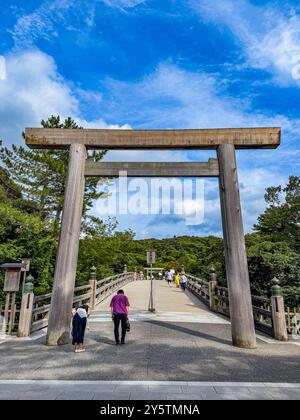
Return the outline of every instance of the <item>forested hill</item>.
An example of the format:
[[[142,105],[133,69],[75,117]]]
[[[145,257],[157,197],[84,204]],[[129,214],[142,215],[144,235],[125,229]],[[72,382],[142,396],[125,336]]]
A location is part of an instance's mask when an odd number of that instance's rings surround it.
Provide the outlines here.
[[[222,239],[212,236],[206,237],[196,237],[186,236],[163,239],[156,239],[134,240],[134,234],[130,232],[116,233],[113,237],[86,238],[80,241],[79,271],[83,273],[85,268],[95,264],[98,269],[100,277],[110,273],[111,270],[118,272],[123,269],[125,263],[130,271],[136,268],[140,270],[147,266],[146,261],[146,254],[147,250],[156,250],[156,262],[153,267],[172,268],[179,272],[183,264],[187,272],[199,275],[206,276],[208,269],[214,266],[218,271],[221,276],[223,272],[224,259],[223,254],[223,243]]]
[[[159,239],[134,240],[134,234],[130,232],[121,232],[108,237],[94,237],[81,239],[80,246],[77,280],[78,284],[84,284],[89,276],[89,267],[96,265],[98,278],[122,271],[125,264],[130,272],[135,268],[139,270],[146,266],[146,250],[156,250],[157,260],[153,266],[181,270],[182,264],[187,272],[208,280],[208,271],[213,266],[216,270],[219,283],[224,286],[226,285],[225,263],[224,259],[223,240],[214,236],[204,237],[195,237],[187,236]],[[300,301],[300,255],[298,250],[293,247],[289,241],[281,239],[269,233],[254,233],[245,235],[252,294],[269,296],[274,275],[279,278],[285,295],[294,296],[292,302]]]

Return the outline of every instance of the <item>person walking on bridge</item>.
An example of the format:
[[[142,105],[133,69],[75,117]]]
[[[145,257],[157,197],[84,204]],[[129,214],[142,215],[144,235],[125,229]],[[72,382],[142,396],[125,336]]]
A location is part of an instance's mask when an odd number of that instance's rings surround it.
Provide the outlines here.
[[[171,286],[171,284],[173,280],[173,274],[171,270],[168,270],[166,274],[166,278],[169,286]]]
[[[180,276],[178,272],[177,272],[175,276],[175,283],[176,287],[179,287],[180,285]]]
[[[187,278],[184,272],[182,272],[180,276],[180,283],[181,287],[183,290],[184,291],[186,290]]]
[[[110,304],[112,316],[112,319],[114,323],[114,333],[115,337],[116,345],[120,344],[119,333],[119,327],[121,321],[121,344],[125,344],[126,329],[126,325],[128,317],[129,309],[130,304],[128,299],[125,295],[123,290],[119,290],[115,296],[112,299]]]

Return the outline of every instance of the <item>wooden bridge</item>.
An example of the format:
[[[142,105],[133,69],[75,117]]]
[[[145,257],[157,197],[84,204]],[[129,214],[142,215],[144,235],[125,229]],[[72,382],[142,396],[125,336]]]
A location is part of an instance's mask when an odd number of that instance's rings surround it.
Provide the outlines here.
[[[189,292],[184,293],[181,288],[176,287],[174,283],[170,286],[163,280],[154,280],[154,293],[155,313],[150,313],[147,309],[149,304],[150,288],[150,281],[145,280],[141,281],[132,282],[123,287],[123,289],[129,299],[130,305],[130,319],[133,321],[139,321],[156,320],[170,322],[189,322],[212,323],[229,323],[229,321],[209,311],[208,307],[195,296]],[[109,306],[111,298],[110,296],[101,302],[93,313],[91,318],[91,322],[104,321],[110,318]]]
[[[131,301],[130,316],[133,321],[140,320],[160,320],[172,322],[190,322],[230,324],[230,311],[228,289],[218,285],[215,272],[212,268],[208,281],[188,274],[187,292],[185,293],[173,283],[171,287],[163,280],[154,280],[154,286],[155,312],[151,314],[148,310],[150,291],[150,280],[145,280],[136,272],[125,272],[103,279],[97,280],[95,271],[92,271],[88,284],[75,288],[73,303],[75,307],[85,303],[89,304],[92,310],[91,322],[107,321],[110,317],[110,311],[109,304],[111,297],[118,289],[123,288]],[[252,304],[255,329],[280,341],[288,341],[288,336],[297,326],[299,315],[296,309],[292,312],[285,308],[278,286],[272,288],[272,298],[252,296]],[[48,325],[48,318],[52,293],[36,296],[32,291],[23,294],[20,308],[14,307],[10,314],[7,308],[0,309],[3,321],[2,328],[2,333],[11,334],[15,333],[20,337],[26,337],[38,331],[43,331]]]

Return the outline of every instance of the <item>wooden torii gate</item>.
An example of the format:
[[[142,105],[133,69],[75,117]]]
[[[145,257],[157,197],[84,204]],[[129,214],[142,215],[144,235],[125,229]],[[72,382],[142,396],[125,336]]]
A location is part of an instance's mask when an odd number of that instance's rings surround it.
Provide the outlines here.
[[[280,128],[259,128],[187,130],[125,130],[77,129],[73,130],[34,128],[26,128],[25,133],[26,144],[31,148],[69,148],[69,162],[59,244],[58,248],[47,336],[47,345],[67,344],[69,340],[70,311],[72,303],[75,280],[85,180],[85,176],[116,177],[122,169],[127,171],[127,176],[156,177],[219,177],[219,183],[227,281],[228,285],[233,345],[245,348],[256,348],[256,343],[248,269],[238,183],[235,149],[274,149],[280,144]],[[217,151],[217,159],[211,159],[207,162],[179,163],[117,163],[103,162],[95,163],[87,158],[87,149],[209,149]]]

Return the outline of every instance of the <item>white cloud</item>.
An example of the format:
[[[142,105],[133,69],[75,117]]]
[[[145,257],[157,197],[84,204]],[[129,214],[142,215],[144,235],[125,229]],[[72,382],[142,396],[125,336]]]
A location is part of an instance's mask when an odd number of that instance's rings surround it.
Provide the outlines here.
[[[179,215],[175,214],[165,215],[164,214],[135,216],[130,214],[126,215],[122,215],[114,214],[120,222],[120,228],[124,229],[131,227],[137,234],[139,238],[152,236],[161,237],[169,237],[175,235],[183,235],[187,234],[204,236],[205,235],[214,234],[218,236],[222,236],[221,214],[218,182],[205,179],[204,186],[205,195],[204,199],[186,200],[184,204],[185,215]],[[283,184],[286,180],[284,174],[279,173],[263,168],[254,170],[250,168],[239,168],[239,178],[241,201],[243,214],[244,228],[246,233],[252,231],[253,224],[257,222],[257,217],[265,208],[265,203],[264,198],[265,188],[271,185]],[[204,219],[197,224],[193,223],[189,225],[187,222],[187,216],[194,214],[195,210],[199,211],[204,208]],[[142,190],[141,194],[145,196],[145,200],[149,199],[147,191]],[[112,191],[110,186],[107,191]]]
[[[288,8],[288,4],[279,9],[272,5],[255,6],[246,0],[240,0],[238,3],[233,0],[224,0],[217,2],[212,2],[208,0],[204,0],[200,1],[190,0],[190,4],[203,18],[220,25],[224,25],[228,27],[243,46],[246,55],[247,65],[257,68],[265,69],[274,73],[278,83],[287,83],[298,84],[300,79],[300,18],[291,6],[286,15],[283,10]]]
[[[234,98],[227,95],[223,81],[217,77],[203,72],[192,72],[183,70],[176,66],[166,63],[161,63],[153,73],[137,82],[131,83],[120,82],[115,80],[108,81],[106,87],[109,92],[115,99],[116,106],[110,112],[121,118],[126,115],[131,119],[139,121],[138,128],[205,128],[265,126],[284,126],[294,134],[298,131],[299,121],[290,120],[283,115],[267,115],[253,111],[250,100],[239,97]]]
[[[31,13],[22,15],[18,19],[14,26],[10,31],[17,46],[31,46],[36,40],[40,38],[48,40],[52,37],[57,37],[58,35],[56,28],[56,23],[59,21],[64,21],[66,12],[74,6],[74,0],[56,0],[52,1],[45,1]]]
[[[80,97],[77,90],[60,75],[54,61],[50,56],[38,51],[28,51],[30,52],[14,53],[6,56],[6,80],[0,80],[0,137],[8,143],[21,143],[21,134],[25,127],[35,126],[39,126],[41,119],[46,119],[52,114],[59,115],[63,118],[70,116],[74,118],[78,123],[85,127],[101,128],[121,128],[116,125],[111,126],[101,118],[91,121],[86,121],[82,116],[80,112]],[[127,124],[121,127],[122,128],[131,128]]]
[[[288,180],[284,173],[277,172],[261,167],[254,170],[250,167],[246,168],[244,167],[239,170],[239,178],[241,201],[242,206],[244,223],[246,232],[250,232],[254,223],[256,223],[258,214],[262,213],[265,208],[264,194],[267,187],[272,186],[282,185]]]
[[[83,126],[85,128],[91,128],[96,129],[94,128],[103,129],[131,129],[131,126],[128,124],[119,125],[117,124],[110,124],[104,121],[103,117],[96,120],[94,120],[88,121],[79,117],[75,117],[75,118],[79,125]]]
[[[300,20],[299,16],[294,16],[287,18],[281,16],[274,13],[274,16],[271,16],[271,20],[276,23],[270,31],[265,33],[262,39],[254,43],[249,50],[250,63],[257,67],[266,68],[272,67],[287,80],[296,80],[300,79],[300,75],[298,68],[300,61]]]
[[[30,13],[19,16],[13,28],[9,31],[11,34],[16,46],[21,48],[33,46],[38,39],[43,39],[48,41],[53,38],[57,38],[60,36],[61,24],[63,29],[74,32],[86,32],[93,28],[97,9],[102,4],[123,10],[133,8],[138,5],[145,2],[145,0],[52,0],[45,0],[35,9]]]
[[[132,8],[140,4],[145,3],[146,0],[103,0],[104,3],[111,7],[115,7],[124,9],[128,8]]]
[[[239,167],[242,200],[246,230],[250,229],[258,214],[264,207],[264,188],[286,178],[285,164],[291,152],[287,147],[287,133],[296,139],[300,121],[291,121],[283,116],[266,116],[252,111],[249,103],[232,99],[224,94],[221,83],[215,78],[204,73],[187,72],[168,64],[162,64],[154,73],[136,83],[123,83],[111,80],[106,87],[113,99],[120,114],[110,113],[114,120],[124,120],[124,116],[132,120],[133,114],[138,121],[144,121],[141,128],[197,128],[243,126],[263,126],[282,125],[284,129],[283,146],[275,151],[239,152]],[[60,75],[52,58],[38,51],[11,54],[6,57],[7,69],[7,79],[0,82],[0,137],[11,142],[21,141],[21,133],[26,126],[39,126],[40,120],[54,114],[64,117],[71,116],[83,126],[88,127],[110,128],[119,126],[112,126],[100,117],[92,121],[85,121],[80,111],[80,95],[86,100],[95,101],[97,108],[110,112],[109,103],[102,92],[80,92]],[[186,226],[184,222],[177,223],[174,230],[166,217],[154,226],[148,227],[151,217],[121,219],[121,227],[130,226],[137,232],[144,231],[150,232],[149,236],[155,235],[160,236],[175,234],[201,234],[216,233],[220,232],[218,196],[217,184],[206,180],[205,190],[209,195],[205,202],[205,215],[204,224],[194,228]],[[110,160],[185,161],[206,160],[208,155],[213,156],[215,152],[161,151],[142,152],[130,151],[107,155]],[[292,151],[297,154],[297,146]],[[127,124],[121,128],[130,128]]]
[[[0,55],[0,80],[5,80],[6,78],[6,64],[5,57]]]
[[[135,119],[140,123],[134,128],[192,128],[278,126],[282,127],[282,145],[276,150],[239,151],[237,154],[245,230],[249,232],[256,221],[257,217],[265,207],[264,197],[265,187],[285,182],[290,174],[297,173],[291,163],[291,155],[296,166],[299,156],[299,134],[300,121],[288,119],[285,115],[267,115],[253,111],[250,100],[236,99],[227,95],[222,83],[217,77],[201,72],[197,73],[185,71],[176,66],[164,63],[159,66],[153,73],[134,83],[127,83],[111,80],[107,84],[106,88],[115,99],[117,106],[113,111],[114,119],[123,119],[125,114],[130,120]],[[148,226],[150,218],[141,218],[133,223],[137,232],[150,232],[159,236],[178,234],[198,234],[220,233],[220,213],[218,188],[215,181],[205,180],[205,215],[204,224],[194,228],[185,226],[184,221],[180,222],[161,217],[155,219],[155,225]],[[214,156],[216,152],[194,151],[169,152],[167,160],[188,161],[197,161],[206,160],[208,155]],[[135,152],[126,155],[133,160],[166,160],[162,151]],[[123,160],[119,152],[111,152],[109,158],[115,153],[116,160]],[[122,226],[126,225],[126,220],[122,217]]]

